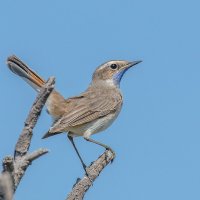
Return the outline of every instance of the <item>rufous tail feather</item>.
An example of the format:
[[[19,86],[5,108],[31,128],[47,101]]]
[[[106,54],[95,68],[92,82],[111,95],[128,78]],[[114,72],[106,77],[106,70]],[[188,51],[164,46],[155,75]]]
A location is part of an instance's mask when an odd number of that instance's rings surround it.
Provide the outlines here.
[[[45,80],[40,77],[37,73],[32,70],[24,63],[17,57],[14,55],[13,55],[7,58],[7,64],[10,70],[14,73],[21,77],[31,86],[36,90],[39,91],[42,86],[43,85],[45,84]]]

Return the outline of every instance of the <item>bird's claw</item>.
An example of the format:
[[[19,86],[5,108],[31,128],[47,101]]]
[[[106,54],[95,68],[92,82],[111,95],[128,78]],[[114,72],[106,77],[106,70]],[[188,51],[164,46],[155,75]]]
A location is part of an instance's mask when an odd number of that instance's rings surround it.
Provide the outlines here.
[[[111,161],[112,164],[116,156],[115,151],[109,147],[107,148],[106,149],[106,150],[111,152],[113,156],[112,160]]]

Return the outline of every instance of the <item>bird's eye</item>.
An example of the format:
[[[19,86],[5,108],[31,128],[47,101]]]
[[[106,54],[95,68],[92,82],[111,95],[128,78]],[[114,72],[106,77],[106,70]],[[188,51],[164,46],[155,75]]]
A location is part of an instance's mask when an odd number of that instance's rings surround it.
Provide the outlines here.
[[[117,64],[111,64],[110,67],[112,69],[117,69],[118,65],[117,67]]]

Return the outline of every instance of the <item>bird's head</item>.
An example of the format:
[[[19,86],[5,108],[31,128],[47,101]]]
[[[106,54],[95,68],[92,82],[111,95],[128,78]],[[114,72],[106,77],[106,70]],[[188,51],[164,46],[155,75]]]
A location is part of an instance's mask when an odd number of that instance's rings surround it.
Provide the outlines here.
[[[132,62],[121,60],[111,60],[113,61],[109,61],[99,66],[95,71],[93,75],[93,79],[92,83],[106,83],[114,86],[118,86],[119,87],[121,79],[126,71],[133,66],[141,62],[142,61],[132,61]]]

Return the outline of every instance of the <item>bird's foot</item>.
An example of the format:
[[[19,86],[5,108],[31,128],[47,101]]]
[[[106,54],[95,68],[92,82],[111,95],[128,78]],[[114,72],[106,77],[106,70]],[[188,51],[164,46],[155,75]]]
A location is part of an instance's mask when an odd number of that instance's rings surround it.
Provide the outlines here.
[[[108,147],[107,146],[106,150],[111,152],[113,156],[112,160],[111,161],[112,164],[116,156],[115,152],[112,148]]]

